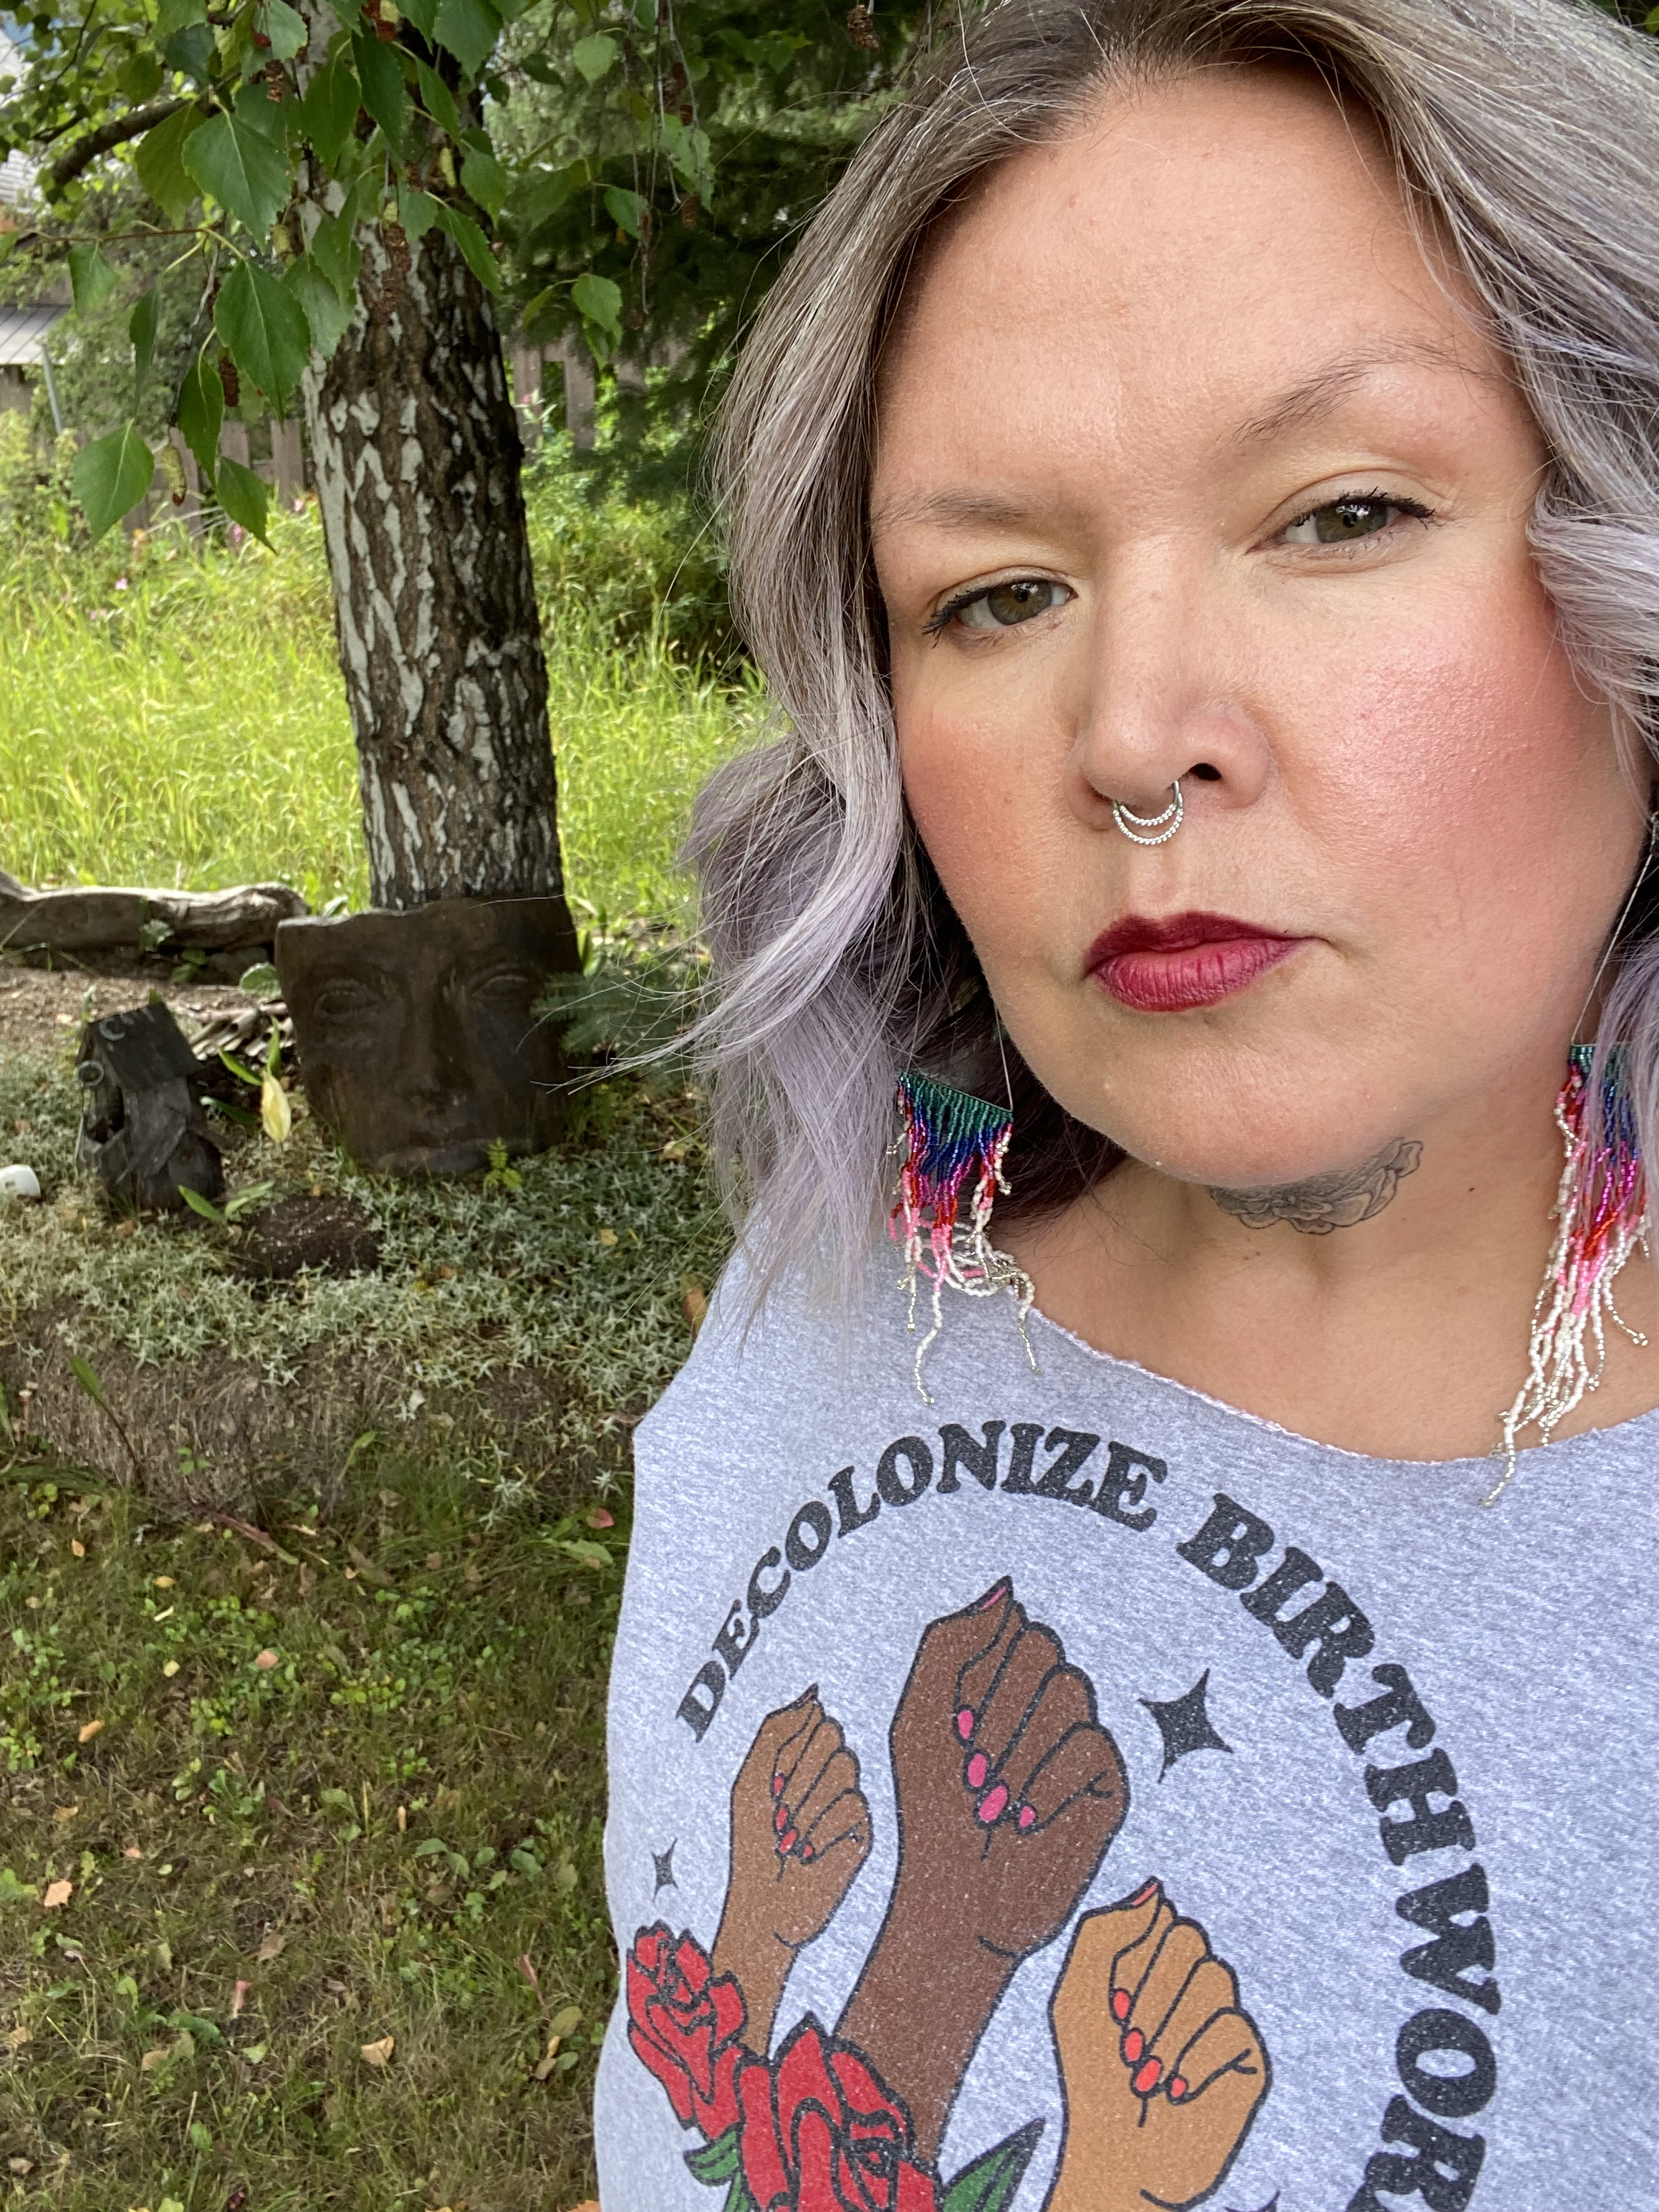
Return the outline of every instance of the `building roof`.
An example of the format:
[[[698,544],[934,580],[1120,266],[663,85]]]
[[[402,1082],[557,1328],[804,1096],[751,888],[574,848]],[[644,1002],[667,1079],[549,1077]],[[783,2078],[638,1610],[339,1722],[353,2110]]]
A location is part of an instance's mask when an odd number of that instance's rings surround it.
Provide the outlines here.
[[[0,367],[40,367],[42,358],[41,341],[46,331],[68,311],[64,305],[50,304],[0,307]]]

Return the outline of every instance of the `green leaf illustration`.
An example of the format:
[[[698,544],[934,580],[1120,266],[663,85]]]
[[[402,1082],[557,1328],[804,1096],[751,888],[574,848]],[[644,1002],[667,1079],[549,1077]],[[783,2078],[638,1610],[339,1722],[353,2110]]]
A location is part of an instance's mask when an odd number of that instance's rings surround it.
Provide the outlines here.
[[[362,106],[383,132],[394,155],[401,151],[407,111],[407,94],[402,70],[395,50],[374,34],[355,32],[352,46],[362,89]]]
[[[361,104],[361,90],[355,72],[343,58],[317,73],[307,94],[303,107],[303,128],[319,161],[331,173],[337,168],[342,154],[353,132]]]
[[[184,143],[181,155],[183,168],[199,188],[216,200],[258,239],[266,237],[289,195],[289,179],[286,161],[268,138],[240,118],[220,114],[191,134]]]
[[[238,367],[281,412],[299,382],[310,358],[311,331],[302,307],[276,277],[248,263],[240,263],[222,287],[215,309],[215,327]]]
[[[487,0],[441,0],[435,19],[434,33],[437,42],[456,56],[470,76],[476,78],[493,51],[501,29],[501,19]]]
[[[155,456],[131,422],[83,447],[75,460],[71,478],[95,541],[144,498],[151,487],[155,469]]]
[[[185,106],[149,131],[138,143],[134,161],[141,184],[171,226],[182,225],[198,196],[198,188],[183,166],[182,153],[185,142],[208,120],[198,106]]]
[[[1041,2118],[1027,2124],[963,2169],[945,2190],[940,2203],[940,2212],[1005,2212],[1018,2191],[1046,2124]]]
[[[685,2163],[695,2178],[705,2183],[716,2184],[728,2180],[739,2172],[739,2128],[734,2124],[716,2140],[685,2154]]]
[[[223,386],[216,367],[203,355],[187,370],[180,387],[177,409],[177,426],[205,477],[211,483],[217,465],[219,436],[224,413]]]
[[[269,490],[263,479],[251,469],[226,456],[221,459],[217,477],[217,492],[220,504],[229,520],[268,544],[267,526]]]

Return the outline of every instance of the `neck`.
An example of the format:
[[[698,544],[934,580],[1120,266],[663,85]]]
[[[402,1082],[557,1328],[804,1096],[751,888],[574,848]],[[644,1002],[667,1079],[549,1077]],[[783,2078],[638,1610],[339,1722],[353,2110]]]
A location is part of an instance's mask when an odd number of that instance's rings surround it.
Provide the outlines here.
[[[1500,1097],[1464,1102],[1389,1140],[1370,1160],[1273,1190],[1231,1191],[1182,1181],[1132,1158],[1060,1215],[1001,1237],[1034,1279],[1041,1311],[1090,1343],[1316,1439],[1379,1457],[1430,1460],[1485,1455],[1500,1443],[1503,1415],[1525,1377],[1531,1315],[1549,1256],[1564,1146],[1553,1112],[1561,1071],[1550,1069]],[[1659,1402],[1659,1349],[1642,1351],[1613,1329],[1602,1382],[1556,1431],[1561,1436],[1628,1418]],[[1619,1282],[1625,1321],[1659,1340],[1659,1280],[1638,1255]]]

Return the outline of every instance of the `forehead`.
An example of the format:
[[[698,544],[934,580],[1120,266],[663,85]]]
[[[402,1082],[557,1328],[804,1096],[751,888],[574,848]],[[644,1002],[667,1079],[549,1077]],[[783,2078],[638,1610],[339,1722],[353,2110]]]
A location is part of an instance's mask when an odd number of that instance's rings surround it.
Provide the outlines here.
[[[883,360],[876,479],[878,511],[906,495],[907,480],[1065,449],[1121,468],[1167,468],[1171,446],[1190,454],[1195,440],[1250,443],[1283,434],[1368,386],[1455,368],[1482,380],[1504,371],[1456,273],[1431,264],[1410,228],[1389,163],[1372,131],[1310,78],[1257,70],[1218,72],[1108,94],[1067,137],[1006,162],[931,240]]]

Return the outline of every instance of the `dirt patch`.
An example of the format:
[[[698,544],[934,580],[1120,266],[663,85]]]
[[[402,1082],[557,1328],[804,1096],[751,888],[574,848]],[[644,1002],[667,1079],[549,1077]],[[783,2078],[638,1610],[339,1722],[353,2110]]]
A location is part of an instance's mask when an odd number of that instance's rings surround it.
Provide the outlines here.
[[[428,1393],[405,1364],[351,1346],[317,1346],[301,1356],[291,1380],[274,1383],[258,1368],[211,1352],[191,1362],[143,1364],[103,1335],[97,1317],[67,1304],[19,1319],[13,1342],[0,1352],[0,1374],[15,1422],[26,1419],[29,1440],[48,1439],[54,1452],[115,1482],[135,1484],[160,1502],[247,1512],[271,1486],[313,1486],[327,1498],[342,1482],[355,1446],[371,1431],[414,1451],[441,1449],[536,1473],[555,1460],[565,1395],[544,1371],[489,1374],[461,1394]],[[70,1366],[76,1357],[97,1385],[100,1404]]]
[[[210,982],[198,978],[174,985],[169,966],[136,957],[119,972],[94,974],[64,965],[50,969],[0,961],[0,1058],[12,1053],[55,1051],[74,1042],[84,1021],[144,1004],[153,988],[160,993],[189,1038],[215,1016],[240,1013],[255,1003],[233,982]],[[0,1146],[8,1133],[0,1130]]]

